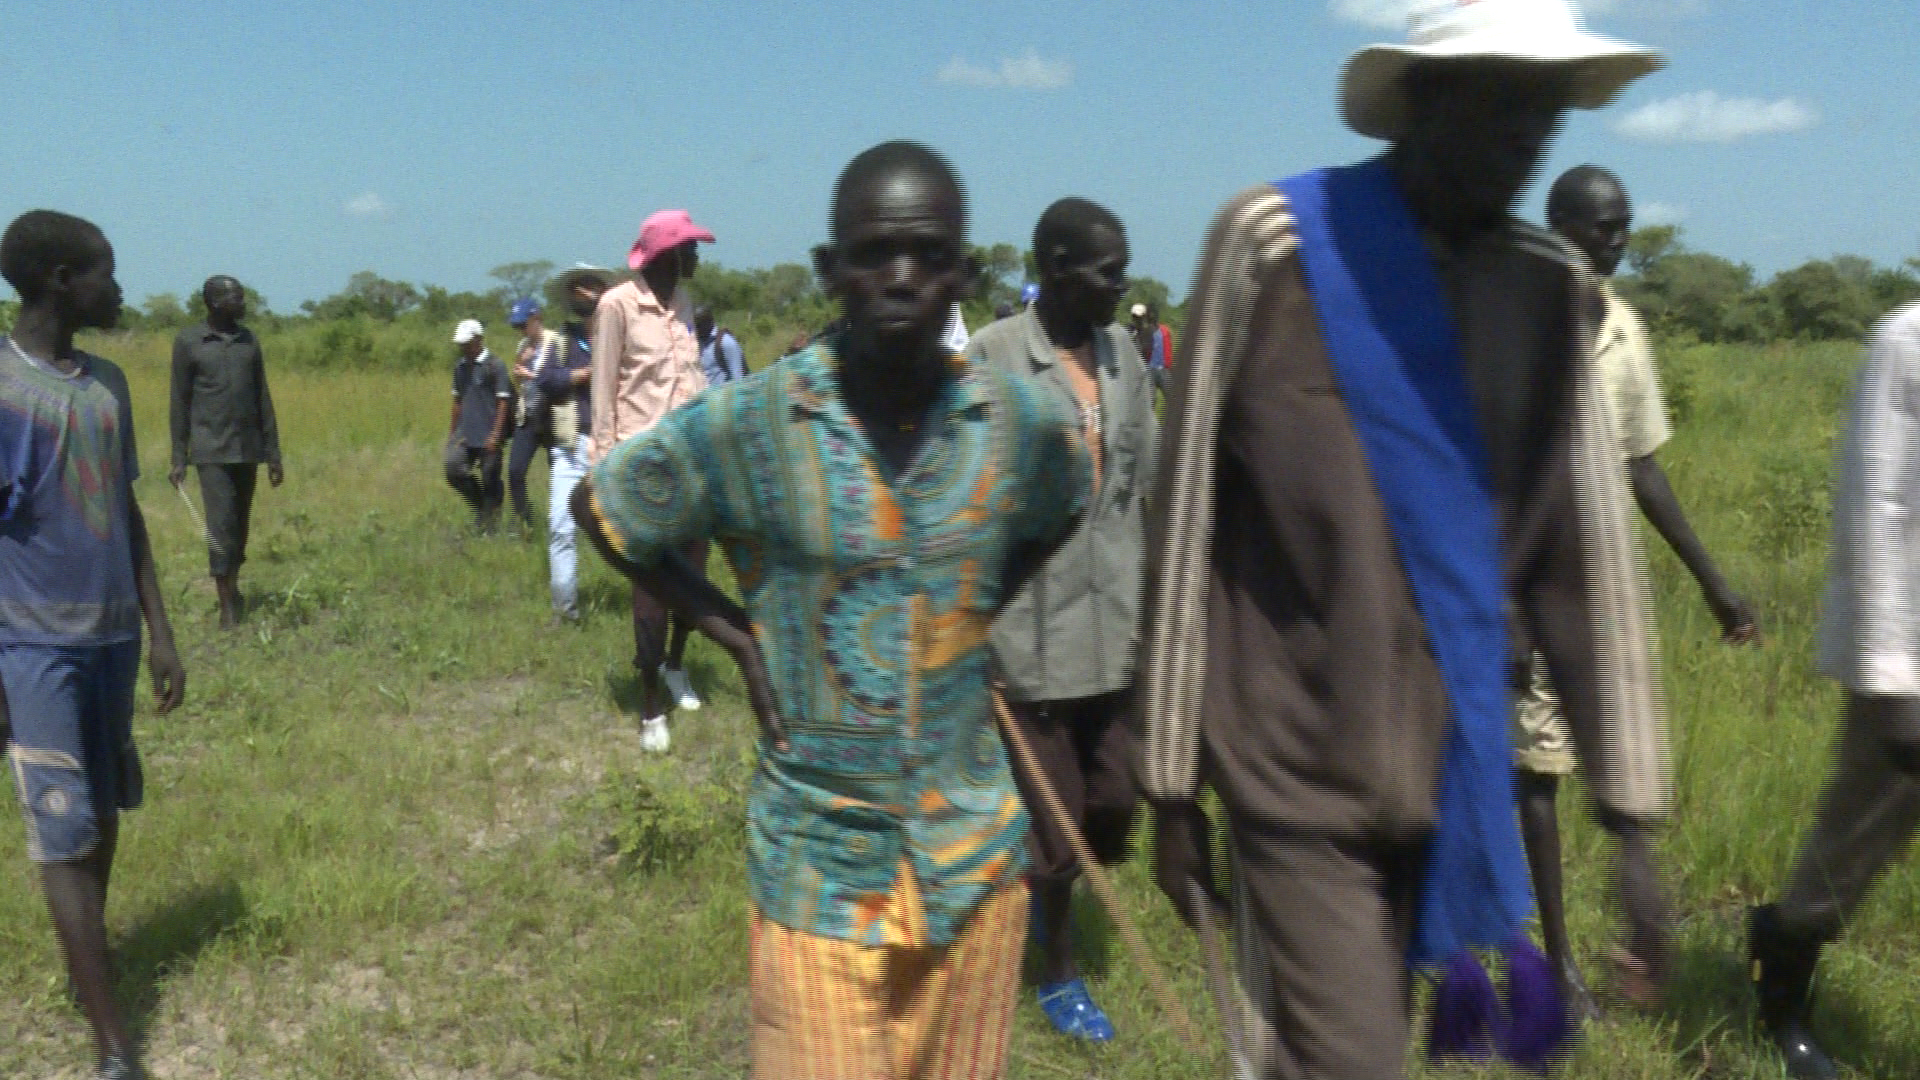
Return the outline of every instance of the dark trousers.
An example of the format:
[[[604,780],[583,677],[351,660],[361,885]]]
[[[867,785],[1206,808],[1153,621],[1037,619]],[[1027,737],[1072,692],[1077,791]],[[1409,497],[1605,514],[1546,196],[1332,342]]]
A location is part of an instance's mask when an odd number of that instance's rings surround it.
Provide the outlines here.
[[[1233,832],[1235,933],[1241,981],[1254,1014],[1248,1018],[1252,1054],[1274,1080],[1396,1080],[1405,1076],[1410,1029],[1406,958],[1427,845],[1282,833],[1235,824]]]
[[[196,465],[201,488],[208,538],[209,572],[212,577],[224,577],[237,573],[244,561],[249,532],[251,509],[256,488],[258,465],[254,463],[226,463]]]
[[[468,501],[476,525],[483,528],[490,527],[497,521],[504,497],[499,450],[489,453],[478,447],[456,446],[450,448],[447,460],[447,482]]]
[[[1110,866],[1126,859],[1138,800],[1129,766],[1133,739],[1122,718],[1129,695],[1119,693],[1068,701],[1008,703],[1010,712],[1046,779],[1081,832],[1097,862]],[[1029,879],[1044,884],[1073,882],[1081,872],[1076,856],[1036,787],[1011,753],[1016,782],[1033,823],[1029,837]]]
[[[530,421],[518,428],[511,438],[507,469],[507,483],[514,514],[529,528],[533,528],[534,520],[527,493],[527,474],[538,450],[546,444],[544,425],[534,422]]]
[[[1779,916],[1785,928],[1829,940],[1836,938],[1865,898],[1873,883],[1907,850],[1920,823],[1920,777],[1902,770],[1886,752],[1885,741],[1892,715],[1875,699],[1849,693],[1836,763],[1820,802],[1816,823],[1802,843],[1793,876],[1779,906]]]

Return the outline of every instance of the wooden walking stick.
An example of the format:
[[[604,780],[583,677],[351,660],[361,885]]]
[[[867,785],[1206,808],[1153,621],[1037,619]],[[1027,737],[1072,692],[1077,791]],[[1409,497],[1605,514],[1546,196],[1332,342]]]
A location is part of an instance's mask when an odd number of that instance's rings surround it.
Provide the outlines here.
[[[1193,905],[1207,971],[1208,984],[1221,1020],[1236,1080],[1260,1080],[1253,1066],[1243,1015],[1231,982],[1214,915],[1212,902],[1200,885],[1189,878],[1190,901]]]
[[[186,490],[184,483],[172,485],[186,506],[191,520],[198,530],[204,541],[216,555],[223,554],[223,546],[212,536],[204,518]]]
[[[1190,1017],[1167,983],[1163,972],[1154,960],[1138,930],[1121,903],[1106,871],[1093,856],[1078,827],[1041,769],[1002,696],[996,691],[993,697],[996,715],[1022,770],[1039,793],[1049,814],[1069,843],[1094,892],[1114,924],[1122,941],[1145,976],[1153,993],[1187,1047],[1197,1052],[1204,1050],[1193,1029]]]

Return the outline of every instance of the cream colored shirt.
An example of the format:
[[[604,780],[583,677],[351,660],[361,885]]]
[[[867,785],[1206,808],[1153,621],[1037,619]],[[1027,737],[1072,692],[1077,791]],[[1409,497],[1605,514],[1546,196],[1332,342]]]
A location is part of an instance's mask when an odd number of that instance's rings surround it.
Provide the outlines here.
[[[1596,364],[1620,438],[1624,456],[1631,461],[1651,454],[1671,438],[1671,428],[1649,336],[1637,311],[1615,294],[1609,282],[1600,282],[1607,310],[1596,341]]]
[[[650,429],[671,410],[690,401],[707,387],[699,362],[699,346],[692,329],[654,295],[643,279],[636,279],[609,290],[600,300],[593,317],[591,396],[593,414],[588,463],[598,463],[616,444]]]

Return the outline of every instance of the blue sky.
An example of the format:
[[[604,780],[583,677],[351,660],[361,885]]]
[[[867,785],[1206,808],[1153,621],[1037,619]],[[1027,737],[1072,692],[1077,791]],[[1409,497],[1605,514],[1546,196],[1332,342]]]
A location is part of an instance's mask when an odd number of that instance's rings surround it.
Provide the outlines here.
[[[1024,241],[1041,208],[1072,193],[1108,203],[1130,226],[1136,268],[1184,291],[1211,211],[1237,189],[1308,167],[1361,158],[1375,145],[1344,130],[1335,113],[1336,75],[1353,48],[1402,35],[1391,23],[1402,0],[1285,0],[1273,3],[870,2],[677,4],[603,0],[391,0],[386,4],[8,0],[0,8],[0,98],[11,105],[0,163],[0,216],[43,205],[93,217],[115,242],[128,295],[191,291],[210,272],[235,273],[282,310],[337,290],[357,269],[459,289],[489,287],[488,268],[515,259],[617,262],[649,210],[685,206],[720,236],[709,256],[734,267],[799,260],[823,235],[830,182],[852,153],[891,136],[921,139],[949,153],[973,190],[976,242]],[[1920,254],[1920,23],[1907,0],[1589,0],[1591,26],[1666,50],[1673,63],[1605,112],[1573,116],[1547,172],[1591,160],[1620,171],[1644,213],[1682,223],[1694,245],[1773,271],[1812,257],[1852,251],[1889,263]]]

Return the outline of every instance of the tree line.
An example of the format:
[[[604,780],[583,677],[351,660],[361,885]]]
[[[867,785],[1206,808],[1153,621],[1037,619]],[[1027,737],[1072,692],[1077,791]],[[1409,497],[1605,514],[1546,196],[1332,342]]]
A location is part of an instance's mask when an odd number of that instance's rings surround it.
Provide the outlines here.
[[[1753,267],[1686,246],[1679,226],[1659,224],[1634,231],[1625,259],[1628,271],[1616,281],[1619,293],[1640,309],[1654,335],[1664,338],[1717,342],[1859,340],[1883,315],[1920,296],[1920,258],[1891,268],[1851,254],[1810,261],[1760,282]]]
[[[1661,339],[1750,343],[1860,339],[1885,313],[1920,296],[1920,257],[1889,267],[1852,254],[1813,260],[1760,281],[1753,267],[1687,246],[1680,227],[1660,224],[1635,231],[1616,288],[1644,314],[1651,331]],[[497,286],[480,293],[387,279],[370,270],[353,274],[339,293],[302,303],[296,312],[275,312],[261,294],[247,288],[251,321],[265,329],[345,322],[435,327],[471,317],[504,327],[508,308],[518,297],[539,296],[555,311],[564,311],[564,298],[556,290],[558,266],[544,259],[506,263],[489,271]],[[718,321],[741,337],[763,338],[818,330],[835,318],[834,306],[809,266],[786,262],[766,268],[734,269],[706,261],[689,284],[696,303],[712,308]],[[1023,285],[1037,278],[1030,254],[1010,243],[972,248],[981,270],[978,286],[963,308],[969,326],[985,325],[1003,305],[1016,305]],[[171,331],[205,318],[205,304],[197,293],[156,293],[125,310],[121,326],[130,330]],[[1151,277],[1134,278],[1122,308],[1137,302],[1156,304],[1164,323],[1182,329],[1186,305],[1174,302],[1169,285]],[[10,326],[16,302],[0,301],[0,327]]]

